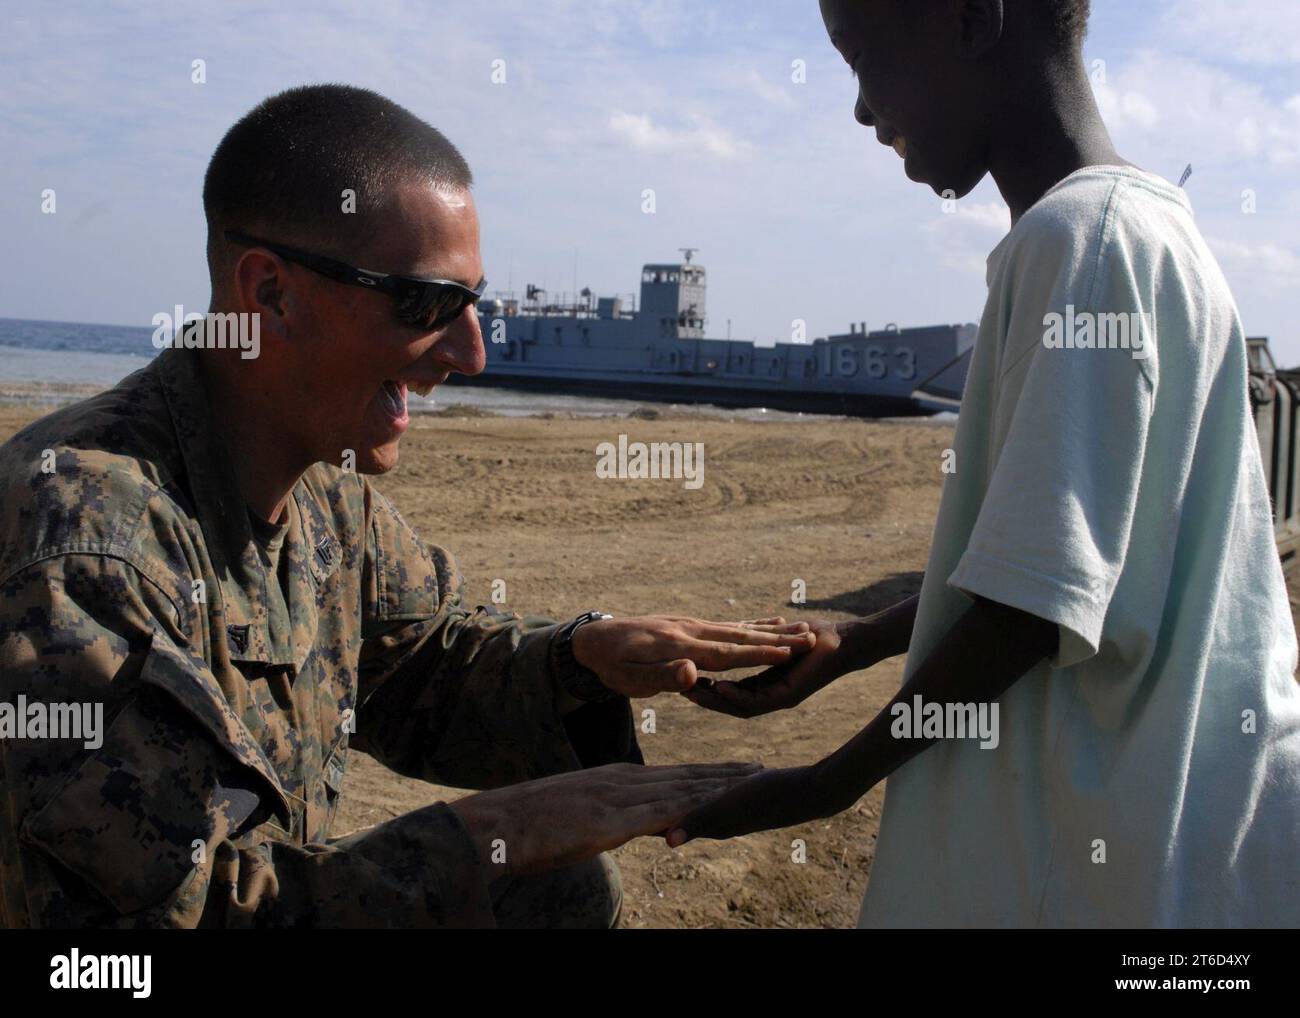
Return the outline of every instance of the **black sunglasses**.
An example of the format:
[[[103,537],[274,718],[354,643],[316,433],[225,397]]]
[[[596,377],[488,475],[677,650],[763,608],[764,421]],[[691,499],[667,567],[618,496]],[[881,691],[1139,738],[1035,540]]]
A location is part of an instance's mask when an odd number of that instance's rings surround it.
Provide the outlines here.
[[[225,237],[234,243],[266,248],[284,259],[301,265],[338,282],[384,292],[394,298],[396,315],[402,323],[428,329],[449,323],[481,299],[486,287],[486,280],[481,280],[474,289],[452,280],[436,279],[432,280],[382,273],[355,267],[340,261],[255,237],[236,230],[226,230]]]

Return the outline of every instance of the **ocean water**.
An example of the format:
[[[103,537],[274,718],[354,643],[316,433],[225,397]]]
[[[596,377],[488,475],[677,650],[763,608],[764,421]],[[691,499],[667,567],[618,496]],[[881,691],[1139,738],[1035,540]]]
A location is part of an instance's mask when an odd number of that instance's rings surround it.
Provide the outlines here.
[[[153,328],[54,322],[0,318],[0,383],[10,382],[109,387],[148,363],[159,352],[152,343]],[[413,411],[430,410],[453,404],[466,405],[510,416],[531,416],[549,412],[590,416],[623,415],[643,404],[633,401],[594,399],[459,386],[439,387],[428,399],[411,394],[410,406]],[[55,393],[42,392],[36,397],[14,392],[2,397],[10,402],[37,399],[44,404],[61,398]],[[79,391],[64,395],[67,400],[82,398]]]
[[[146,365],[158,352],[152,343],[153,327],[116,326],[0,318],[0,382],[110,387],[130,373]],[[535,416],[547,413],[581,416],[623,416],[641,407],[662,405],[640,401],[520,392],[506,389],[450,385],[438,387],[428,399],[411,394],[409,404],[413,413],[459,404],[507,416]],[[828,419],[821,415],[798,414],[754,408],[742,410],[693,405],[687,410],[734,419],[763,420]],[[44,392],[37,397],[19,392],[0,393],[0,400],[9,402],[39,400],[43,403],[81,398],[81,392],[63,394]],[[944,413],[929,421],[955,420],[955,415]]]

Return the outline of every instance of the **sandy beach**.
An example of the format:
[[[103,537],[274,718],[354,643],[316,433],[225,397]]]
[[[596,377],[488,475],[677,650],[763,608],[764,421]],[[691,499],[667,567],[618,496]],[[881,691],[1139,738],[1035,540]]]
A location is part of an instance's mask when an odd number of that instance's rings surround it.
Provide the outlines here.
[[[622,418],[507,418],[456,414],[454,407],[441,415],[416,415],[404,440],[399,468],[377,481],[425,541],[456,553],[473,603],[489,601],[495,580],[504,580],[509,609],[563,619],[596,607],[619,615],[659,611],[730,620],[780,613],[789,618],[847,618],[883,607],[918,590],[942,483],[941,462],[953,436],[951,423],[819,419],[751,422],[656,408]],[[883,795],[882,785],[845,813],[823,822],[722,843],[693,843],[674,853],[659,840],[644,838],[617,851],[625,886],[624,925],[634,927],[841,927],[853,925],[870,870]],[[653,709],[655,732],[639,736],[649,763],[751,759],[776,767],[815,761],[850,737],[885,704],[900,682],[902,658],[841,680],[796,710],[745,722],[709,713],[674,695],[634,702],[635,712]],[[462,792],[401,778],[359,753],[352,755],[336,835],[366,826],[435,800],[459,797]],[[597,479],[597,446],[622,435],[631,442],[703,442],[705,483],[691,491],[678,479]],[[36,405],[0,405],[0,440],[46,411]],[[807,604],[790,605],[794,581],[806,583]],[[791,841],[805,841],[807,862],[792,862]],[[1295,577],[1291,578],[1293,612],[1298,602]]]

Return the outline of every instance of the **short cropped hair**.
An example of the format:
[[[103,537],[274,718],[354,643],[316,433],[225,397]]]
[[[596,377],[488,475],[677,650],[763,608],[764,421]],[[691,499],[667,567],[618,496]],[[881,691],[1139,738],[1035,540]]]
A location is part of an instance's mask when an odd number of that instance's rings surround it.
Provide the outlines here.
[[[369,214],[385,207],[394,185],[408,179],[423,179],[440,186],[468,189],[472,184],[471,170],[459,151],[442,133],[398,104],[370,90],[336,83],[296,87],[265,99],[230,128],[216,148],[206,172],[202,199],[208,226],[208,260],[215,277],[224,229],[260,230],[268,239],[321,249],[321,253],[352,254],[364,245],[372,221]],[[355,214],[345,213],[346,190],[355,196]]]

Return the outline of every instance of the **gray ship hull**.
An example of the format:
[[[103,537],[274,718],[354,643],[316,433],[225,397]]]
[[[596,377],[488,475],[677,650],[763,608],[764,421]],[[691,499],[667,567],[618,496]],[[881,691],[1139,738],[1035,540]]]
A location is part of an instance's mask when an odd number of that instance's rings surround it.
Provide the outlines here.
[[[444,384],[460,386],[495,387],[540,394],[585,396],[636,401],[715,406],[732,409],[763,408],[788,412],[864,417],[868,418],[922,416],[951,408],[915,398],[883,395],[809,392],[793,389],[783,390],[711,387],[688,381],[585,379],[568,376],[519,376],[493,372],[490,366],[483,374],[471,377],[453,373]]]
[[[452,376],[453,383],[507,387],[541,393],[713,405],[731,408],[765,407],[775,410],[870,417],[924,415],[951,408],[953,400],[936,402],[930,396],[960,395],[977,328],[970,324],[867,331],[865,326],[808,342],[803,321],[791,322],[791,340],[764,347],[750,341],[713,339],[705,337],[705,269],[688,261],[678,264],[652,264],[643,266],[639,310],[624,306],[623,298],[593,298],[588,290],[569,300],[548,301],[544,291],[530,285],[522,301],[509,295],[482,301],[477,310],[487,353],[486,370],[477,377]]]

